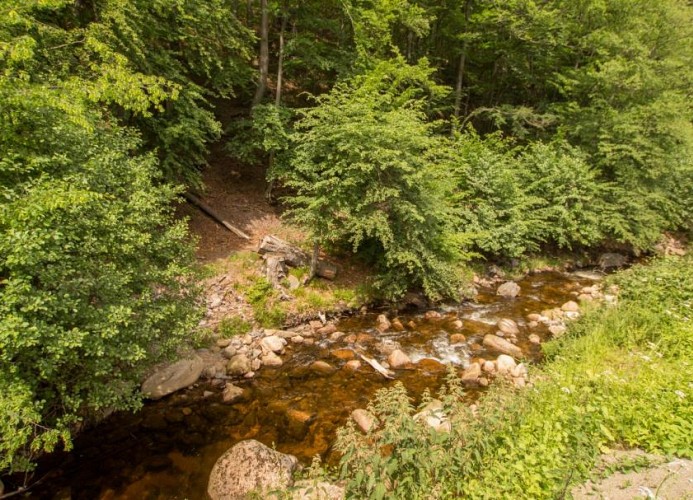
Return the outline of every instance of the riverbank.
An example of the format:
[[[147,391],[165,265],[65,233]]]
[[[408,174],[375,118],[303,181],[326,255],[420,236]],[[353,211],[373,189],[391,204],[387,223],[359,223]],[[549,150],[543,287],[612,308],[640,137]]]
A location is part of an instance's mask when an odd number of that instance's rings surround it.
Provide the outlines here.
[[[690,317],[693,298],[693,259],[689,257],[659,259],[648,265],[639,265],[614,277],[612,282],[621,288],[619,304],[590,311],[561,338],[545,345],[546,363],[529,371],[535,387],[521,390],[496,384],[472,410],[458,399],[450,401],[451,432],[444,434],[414,432],[413,411],[404,390],[393,389],[379,393],[371,407],[382,426],[365,436],[352,427],[342,432],[337,448],[344,453],[339,476],[347,480],[349,495],[361,498],[418,498],[445,497],[492,498],[555,498],[589,477],[599,455],[611,449],[638,447],[652,453],[689,458],[693,455],[690,437],[693,433],[693,372],[690,355],[693,350],[693,324]],[[460,388],[454,381],[447,394]]]
[[[114,498],[141,498],[149,494],[170,498],[197,498],[205,490],[213,464],[228,449],[242,440],[254,439],[281,452],[295,455],[306,466],[317,453],[327,463],[337,465],[340,457],[334,446],[337,429],[351,419],[355,409],[365,408],[378,390],[402,382],[416,398],[423,398],[426,391],[437,392],[445,378],[445,363],[452,364],[461,376],[468,375],[466,404],[470,404],[490,385],[501,383],[505,378],[486,371],[472,378],[474,366],[491,365],[495,368],[502,354],[486,344],[486,336],[507,340],[506,348],[522,350],[524,363],[540,360],[540,343],[552,337],[549,327],[558,326],[559,320],[546,317],[560,315],[561,306],[575,300],[589,288],[599,297],[598,282],[580,273],[547,272],[530,275],[516,282],[521,294],[513,298],[496,294],[502,282],[479,286],[477,299],[463,304],[401,311],[374,311],[329,321],[325,331],[318,323],[298,326],[282,331],[255,330],[256,335],[230,337],[228,347],[217,347],[220,364],[213,374],[206,371],[194,385],[147,404],[137,414],[121,413],[113,415],[97,427],[87,430],[76,438],[74,451],[45,459],[36,476],[50,473],[44,488],[35,489],[37,499],[56,490],[69,490],[73,498],[96,498],[106,494]],[[229,363],[235,367],[245,356],[254,375],[229,373]],[[361,358],[360,353],[389,370],[392,379],[386,378]],[[407,356],[410,362],[400,367],[398,350]],[[200,349],[197,354],[206,359],[213,349]],[[506,380],[520,385],[520,374]],[[253,362],[259,361],[265,366],[253,371]],[[541,317],[535,324],[527,316],[531,314]],[[379,315],[387,315],[388,326]]]

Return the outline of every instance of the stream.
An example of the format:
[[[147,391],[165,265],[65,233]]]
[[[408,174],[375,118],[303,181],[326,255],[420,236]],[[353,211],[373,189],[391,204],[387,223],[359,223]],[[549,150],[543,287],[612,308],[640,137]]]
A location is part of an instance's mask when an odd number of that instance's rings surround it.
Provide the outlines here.
[[[79,499],[205,499],[208,476],[217,458],[238,441],[252,438],[298,457],[305,465],[318,453],[329,464],[336,464],[339,458],[332,448],[336,430],[346,422],[355,408],[365,408],[377,390],[401,381],[416,400],[427,387],[435,394],[445,375],[445,363],[452,363],[461,370],[478,359],[495,359],[498,353],[489,352],[482,344],[483,335],[496,332],[495,323],[502,318],[512,319],[520,326],[516,341],[528,360],[535,362],[541,359],[541,347],[527,340],[530,334],[538,335],[543,342],[551,336],[545,325],[528,327],[527,315],[558,307],[577,296],[581,288],[594,284],[597,277],[587,273],[546,272],[530,275],[516,282],[521,286],[521,295],[512,299],[496,296],[495,287],[481,288],[475,300],[458,305],[438,308],[439,316],[422,311],[400,314],[399,319],[406,329],[381,334],[375,329],[377,312],[343,318],[335,326],[346,335],[338,340],[320,339],[311,346],[290,344],[282,357],[284,364],[277,368],[264,367],[251,379],[234,383],[247,390],[245,399],[230,405],[222,402],[222,387],[201,381],[194,386],[157,401],[149,402],[136,414],[118,413],[79,435],[71,452],[54,454],[42,460],[35,477],[47,476],[31,493],[30,498]],[[364,362],[356,371],[344,368],[355,343],[366,354],[382,362],[387,358],[383,350],[397,346],[411,358],[414,368],[395,370],[395,380],[387,380]],[[330,374],[317,373],[307,367],[316,360],[326,361],[336,369]],[[471,404],[483,388],[473,388],[466,393]]]

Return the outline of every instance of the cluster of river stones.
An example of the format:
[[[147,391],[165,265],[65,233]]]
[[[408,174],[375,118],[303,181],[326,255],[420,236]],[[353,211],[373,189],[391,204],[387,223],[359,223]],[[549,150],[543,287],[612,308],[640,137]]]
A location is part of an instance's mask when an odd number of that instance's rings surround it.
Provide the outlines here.
[[[142,386],[143,394],[154,400],[193,384],[201,377],[209,379],[213,385],[223,389],[222,401],[232,403],[245,397],[244,389],[233,383],[237,380],[253,378],[264,367],[278,368],[284,364],[286,356],[300,346],[329,343],[331,357],[341,362],[341,369],[357,371],[366,363],[390,379],[397,369],[417,368],[398,343],[387,339],[379,340],[378,335],[415,328],[415,324],[404,325],[399,318],[380,314],[370,332],[345,334],[332,322],[315,321],[286,330],[262,329],[228,339],[218,339],[212,348],[199,350],[191,357],[163,368],[147,379]],[[339,484],[294,482],[293,474],[300,467],[295,457],[274,451],[254,440],[246,440],[235,445],[219,458],[210,475],[208,491],[211,498],[243,498],[251,491],[281,490],[295,498],[343,498],[344,490]],[[482,344],[486,353],[498,353],[495,358],[474,357],[461,372],[461,380],[467,385],[484,387],[497,378],[505,379],[519,389],[531,385],[526,364],[521,362],[525,356],[518,343],[519,325],[511,318],[501,318],[496,323],[495,333],[484,334]],[[605,293],[599,283],[575,291],[576,301],[570,300],[558,307],[528,314],[524,325],[530,332],[526,337],[532,345],[542,342],[541,336],[530,331],[544,327],[554,338],[565,334],[568,322],[580,316],[580,303],[595,301],[616,302],[616,288]],[[450,432],[451,425],[440,401],[434,400],[413,418],[439,432]],[[450,334],[449,342],[453,344],[465,342],[462,322],[432,310],[423,315],[428,322],[445,321]],[[350,416],[363,432],[369,432],[378,426],[378,420],[365,409],[355,409]],[[323,360],[313,360],[305,369],[320,375],[330,375],[340,368]],[[510,280],[497,287],[497,295],[513,298],[520,293],[520,287]],[[361,346],[374,344],[380,359],[368,358]]]

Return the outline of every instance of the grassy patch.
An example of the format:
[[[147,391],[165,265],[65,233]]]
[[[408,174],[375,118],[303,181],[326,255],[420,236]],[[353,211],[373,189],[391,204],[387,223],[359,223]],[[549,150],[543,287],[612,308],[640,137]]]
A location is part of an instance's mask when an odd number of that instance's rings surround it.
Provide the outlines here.
[[[238,335],[244,334],[248,332],[252,329],[252,324],[249,322],[238,316],[229,316],[221,320],[218,326],[218,333],[223,338],[229,338]]]
[[[572,483],[580,482],[589,475],[599,454],[616,446],[639,447],[649,452],[687,457],[693,456],[693,363],[689,357],[693,349],[693,329],[691,305],[693,300],[693,258],[670,258],[635,268],[614,278],[623,290],[618,306],[592,310],[560,340],[547,345],[547,363],[531,372],[535,386],[518,392],[499,383],[482,398],[478,412],[474,413],[459,399],[460,385],[452,376],[442,397],[453,422],[453,432],[438,435],[414,423],[410,400],[401,384],[379,393],[370,408],[383,425],[365,437],[349,425],[339,433],[337,448],[344,453],[339,474],[348,480],[350,495],[361,498],[554,498],[564,494]]]

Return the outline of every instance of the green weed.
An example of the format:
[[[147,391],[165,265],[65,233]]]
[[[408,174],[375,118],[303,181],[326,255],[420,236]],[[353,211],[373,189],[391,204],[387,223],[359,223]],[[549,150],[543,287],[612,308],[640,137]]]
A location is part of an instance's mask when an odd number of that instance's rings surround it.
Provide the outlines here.
[[[229,338],[236,335],[244,334],[251,330],[252,327],[251,323],[238,316],[230,316],[222,319],[218,326],[218,333],[223,338]]]

